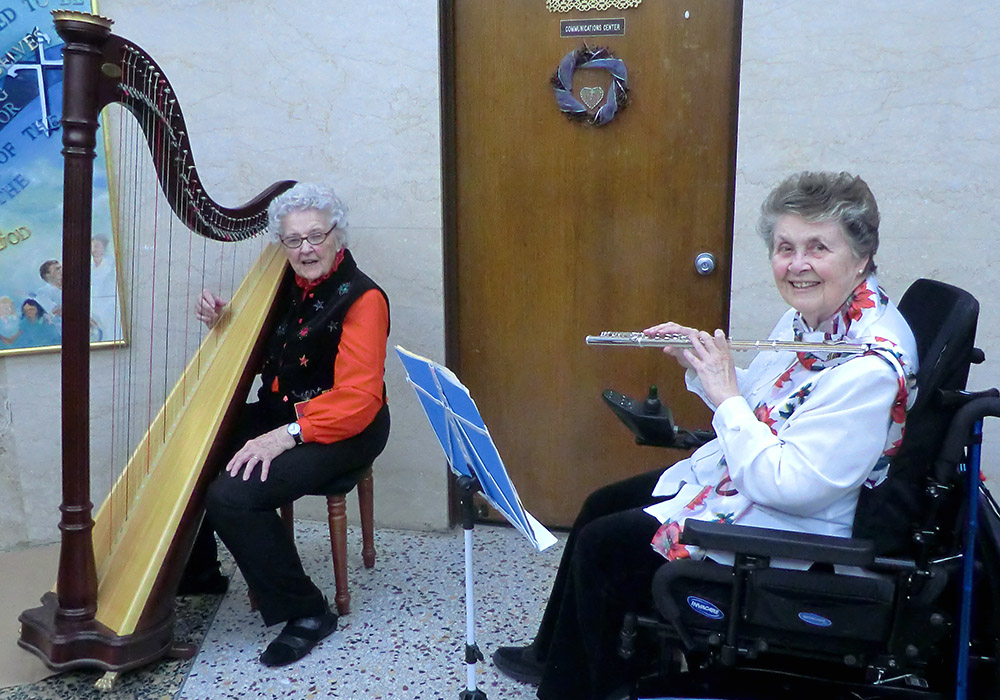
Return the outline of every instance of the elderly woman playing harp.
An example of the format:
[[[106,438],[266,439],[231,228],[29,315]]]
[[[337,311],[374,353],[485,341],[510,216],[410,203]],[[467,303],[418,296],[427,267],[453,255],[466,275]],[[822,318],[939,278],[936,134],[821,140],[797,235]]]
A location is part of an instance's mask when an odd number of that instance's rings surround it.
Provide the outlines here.
[[[359,269],[346,245],[344,204],[327,188],[303,182],[276,198],[269,207],[270,229],[280,243],[293,272],[279,290],[277,326],[267,341],[258,401],[247,405],[240,418],[229,463],[209,488],[206,501],[207,521],[232,553],[249,586],[265,624],[286,623],[280,634],[259,657],[265,666],[282,666],[302,658],[322,639],[336,630],[338,617],[330,609],[322,591],[305,574],[290,534],[275,510],[308,493],[321,492],[326,484],[369,463],[384,449],[390,428],[383,379],[389,323],[388,299],[382,289]],[[203,528],[181,587],[181,592],[226,588],[219,571],[210,530]],[[210,327],[216,323],[226,304],[207,290],[196,307],[196,316]]]
[[[860,489],[877,484],[885,475],[888,458],[899,444],[906,410],[912,403],[916,358],[916,344],[907,324],[878,284],[873,257],[877,249],[879,216],[875,200],[864,180],[844,173],[805,173],[793,175],[776,187],[763,203],[758,228],[768,248],[776,289],[791,307],[772,330],[772,340],[873,342],[868,354],[761,352],[746,369],[735,368],[724,332],[710,333],[672,323],[652,326],[646,334],[681,333],[690,340],[690,349],[663,349],[686,369],[687,386],[713,408],[716,438],[667,470],[648,473],[599,489],[586,500],[569,536],[551,594],[535,639],[525,647],[500,647],[493,656],[495,666],[517,680],[539,683],[538,698],[600,698],[633,677],[638,670],[616,656],[616,643],[624,612],[652,608],[650,588],[653,573],[667,559],[707,556],[725,562],[723,553],[696,551],[678,542],[688,517],[836,536],[850,536]]]

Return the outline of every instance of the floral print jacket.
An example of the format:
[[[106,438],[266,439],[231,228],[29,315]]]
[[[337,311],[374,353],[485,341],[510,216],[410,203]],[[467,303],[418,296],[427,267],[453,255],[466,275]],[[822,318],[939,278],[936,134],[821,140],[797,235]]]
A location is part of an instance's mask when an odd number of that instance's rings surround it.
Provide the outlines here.
[[[915,400],[916,344],[904,320],[872,275],[859,286],[836,314],[815,329],[809,329],[794,310],[787,311],[768,339],[809,341],[840,340],[851,343],[873,343],[867,354],[761,352],[745,370],[737,370],[741,396],[730,398],[714,409],[713,426],[718,437],[664,472],[652,493],[665,499],[645,510],[663,523],[651,545],[668,560],[705,554],[677,542],[686,518],[696,518],[837,536],[850,536],[860,488],[877,486],[885,478],[889,461],[901,442],[905,413]],[[694,373],[688,372],[688,388],[705,398]],[[730,558],[712,553],[711,557],[726,562]]]

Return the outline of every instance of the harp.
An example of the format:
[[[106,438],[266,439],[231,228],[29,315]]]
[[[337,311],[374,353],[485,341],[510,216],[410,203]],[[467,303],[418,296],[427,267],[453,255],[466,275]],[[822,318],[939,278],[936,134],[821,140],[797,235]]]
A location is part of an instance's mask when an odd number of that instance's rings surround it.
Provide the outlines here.
[[[64,181],[63,226],[64,300],[62,371],[62,470],[61,543],[56,589],[43,595],[40,607],[22,612],[19,644],[37,655],[53,670],[93,667],[119,673],[167,655],[184,656],[195,652],[173,643],[174,594],[200,519],[201,497],[227,425],[235,415],[234,396],[245,396],[253,374],[245,368],[252,363],[284,269],[284,258],[273,243],[234,295],[226,328],[210,331],[181,381],[169,394],[95,519],[91,499],[90,427],[89,260],[95,147],[99,112],[110,104],[119,103],[137,119],[155,162],[156,178],[175,215],[193,232],[218,241],[238,241],[257,234],[266,227],[268,202],[295,184],[291,181],[277,182],[247,204],[234,209],[221,206],[205,193],[194,165],[184,122],[168,81],[152,59],[136,45],[111,33],[111,20],[93,15],[55,11],[56,30],[65,42],[63,126]]]

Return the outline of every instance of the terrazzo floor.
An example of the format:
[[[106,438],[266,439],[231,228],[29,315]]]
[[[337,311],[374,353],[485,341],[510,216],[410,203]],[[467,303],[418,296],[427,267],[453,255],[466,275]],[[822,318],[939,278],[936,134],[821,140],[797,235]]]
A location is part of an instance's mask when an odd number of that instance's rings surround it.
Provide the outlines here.
[[[94,682],[103,675],[96,671],[66,672],[32,684],[0,689],[0,700],[156,700],[364,698],[402,700],[456,700],[466,687],[465,633],[464,535],[460,528],[443,534],[375,529],[376,567],[369,570],[362,565],[360,530],[351,527],[348,536],[351,614],[341,617],[339,629],[299,663],[280,669],[263,668],[256,658],[281,627],[265,628],[259,616],[249,609],[246,584],[230,560],[223,567],[233,573],[227,595],[179,597],[177,639],[202,644],[193,661],[167,660],[121,675],[111,692],[96,690]],[[492,700],[515,700],[535,698],[534,687],[505,678],[494,669],[489,658],[496,646],[527,641],[535,632],[565,540],[539,554],[519,532],[509,527],[478,525],[474,531],[474,551],[477,643],[488,660],[477,665],[477,686]],[[335,589],[326,523],[296,521],[296,539],[307,573],[332,597]]]
[[[248,607],[245,582],[237,574],[214,619],[177,699],[181,700],[256,698],[352,698],[432,700],[438,698],[454,700],[466,686],[465,641],[464,540],[461,528],[447,533],[418,533],[376,529],[377,567],[364,570],[360,555],[360,531],[352,528],[349,534],[349,574],[352,614],[341,618],[340,628],[300,663],[281,669],[267,669],[259,664],[256,657],[277,633],[280,627],[268,629]],[[534,633],[560,557],[562,542],[539,554],[516,529],[479,525],[474,531],[474,547],[477,643],[488,658],[496,646],[526,640]],[[326,525],[301,521],[296,523],[296,536],[305,567],[317,584],[332,594],[334,587]],[[477,686],[491,698],[534,698],[534,688],[503,677],[487,662],[478,664]]]

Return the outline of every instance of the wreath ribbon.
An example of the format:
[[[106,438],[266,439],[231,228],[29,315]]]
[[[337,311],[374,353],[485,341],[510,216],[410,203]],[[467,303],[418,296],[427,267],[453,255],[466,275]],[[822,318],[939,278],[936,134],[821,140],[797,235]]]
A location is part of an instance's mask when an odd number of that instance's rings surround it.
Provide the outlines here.
[[[605,48],[591,49],[587,47],[568,53],[560,63],[556,73],[552,79],[556,101],[561,111],[571,118],[583,120],[588,117],[588,108],[572,93],[572,78],[578,68],[606,69],[611,75],[612,83],[604,105],[600,108],[590,121],[595,125],[602,126],[612,121],[617,113],[627,103],[628,79],[627,69],[623,60],[615,57]]]

